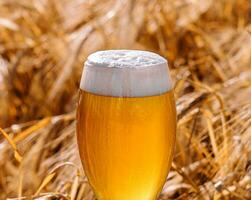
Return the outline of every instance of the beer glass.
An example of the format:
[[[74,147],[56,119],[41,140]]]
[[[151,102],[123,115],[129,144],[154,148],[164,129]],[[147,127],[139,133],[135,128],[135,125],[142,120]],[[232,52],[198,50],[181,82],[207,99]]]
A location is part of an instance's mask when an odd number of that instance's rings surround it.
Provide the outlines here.
[[[166,180],[171,163],[175,144],[176,124],[176,112],[171,81],[167,61],[162,57],[152,52],[133,50],[110,50],[108,51],[101,51],[91,54],[85,63],[80,85],[80,93],[77,112],[77,138],[80,156],[84,170],[90,184],[98,200],[156,200]]]

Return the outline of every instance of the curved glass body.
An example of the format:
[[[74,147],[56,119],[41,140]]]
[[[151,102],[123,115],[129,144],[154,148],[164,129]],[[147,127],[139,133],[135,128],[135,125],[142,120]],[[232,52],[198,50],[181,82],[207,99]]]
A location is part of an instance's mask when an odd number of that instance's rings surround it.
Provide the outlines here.
[[[151,95],[135,97],[111,96],[96,94],[81,88],[80,93],[77,114],[77,138],[81,160],[90,184],[99,200],[153,200],[157,198],[164,184],[170,168],[175,142],[176,126],[176,115],[175,104],[172,89],[157,95]]]

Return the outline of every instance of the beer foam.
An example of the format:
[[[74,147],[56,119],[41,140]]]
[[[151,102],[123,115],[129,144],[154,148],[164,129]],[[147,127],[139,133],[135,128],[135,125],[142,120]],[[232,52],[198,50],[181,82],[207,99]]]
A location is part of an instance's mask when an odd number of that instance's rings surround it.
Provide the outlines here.
[[[135,97],[152,96],[161,94],[171,90],[172,88],[171,80],[167,62],[167,60],[157,54],[148,51],[132,50],[109,50],[105,51],[99,51],[90,55],[85,63],[80,84],[80,88],[85,91],[99,95],[122,97]]]

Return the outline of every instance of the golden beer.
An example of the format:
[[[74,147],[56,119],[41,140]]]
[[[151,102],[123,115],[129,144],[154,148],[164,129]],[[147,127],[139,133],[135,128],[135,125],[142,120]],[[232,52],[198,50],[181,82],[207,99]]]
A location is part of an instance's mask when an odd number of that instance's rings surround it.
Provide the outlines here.
[[[142,96],[144,92],[146,95],[149,90],[144,90],[146,83],[142,84],[141,95],[137,97],[137,91],[132,90],[133,84],[127,91],[128,81],[120,84],[126,86],[126,90],[117,90],[112,87],[106,90],[108,86],[104,76],[97,77],[91,83],[90,87],[87,87],[88,83],[84,82],[86,86],[81,88],[77,114],[77,138],[81,160],[90,184],[99,200],[153,200],[157,198],[163,186],[170,168],[175,141],[176,123],[176,113],[174,99],[172,89],[165,89],[166,91],[160,94],[154,94],[155,89],[150,91],[153,95]],[[101,81],[106,87],[98,94],[94,88],[101,87],[97,82]],[[105,66],[99,66],[94,70],[102,70]],[[127,75],[121,78],[118,83],[123,82],[123,78],[131,75]],[[126,92],[121,95],[118,91]],[[85,79],[88,79],[88,70]],[[114,96],[108,91],[113,91]],[[149,75],[154,76],[151,72]],[[138,70],[145,70],[144,68]],[[116,77],[120,75],[116,74]]]

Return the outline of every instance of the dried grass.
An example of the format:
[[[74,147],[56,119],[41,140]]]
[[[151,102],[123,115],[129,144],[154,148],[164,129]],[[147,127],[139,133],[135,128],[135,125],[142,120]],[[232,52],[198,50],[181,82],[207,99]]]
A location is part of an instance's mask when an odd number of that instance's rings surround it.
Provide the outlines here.
[[[0,131],[4,137],[0,136],[0,199],[83,199],[87,200],[95,199],[80,165],[75,139],[75,113],[78,88],[83,62],[88,54],[99,49],[122,48],[153,50],[168,58],[173,79],[176,83],[175,91],[178,115],[178,129],[177,146],[172,168],[162,193],[160,199],[251,199],[251,33],[251,2],[247,0],[192,0],[163,0],[134,1],[130,0],[113,1],[55,0],[26,1],[22,0],[1,0],[0,5],[0,126]]]

